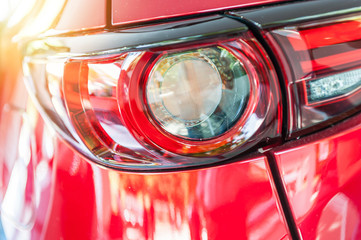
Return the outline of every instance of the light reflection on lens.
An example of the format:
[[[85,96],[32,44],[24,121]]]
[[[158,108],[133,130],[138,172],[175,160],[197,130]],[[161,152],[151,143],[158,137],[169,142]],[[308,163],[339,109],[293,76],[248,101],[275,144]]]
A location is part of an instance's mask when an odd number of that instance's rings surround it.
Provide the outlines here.
[[[146,95],[148,104],[152,114],[165,130],[172,134],[192,139],[198,139],[211,138],[219,135],[225,132],[238,120],[245,105],[249,94],[249,80],[247,75],[240,62],[228,51],[220,47],[211,47],[185,52],[166,55],[159,59],[149,77]]]
[[[196,59],[188,59],[175,64],[165,73],[162,85],[160,90],[161,92],[160,97],[162,100],[165,108],[173,117],[181,119],[188,123],[188,126],[192,126],[203,120],[212,114],[218,105],[221,99],[222,89],[222,83],[218,72],[208,63],[204,61]]]

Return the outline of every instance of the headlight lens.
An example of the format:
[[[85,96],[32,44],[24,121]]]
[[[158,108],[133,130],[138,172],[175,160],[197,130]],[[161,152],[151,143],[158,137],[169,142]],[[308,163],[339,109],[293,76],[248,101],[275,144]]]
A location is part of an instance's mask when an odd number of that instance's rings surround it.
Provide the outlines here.
[[[241,64],[232,54],[222,47],[212,47],[210,48],[203,48],[187,52],[168,54],[160,58],[155,65],[149,77],[146,89],[147,102],[153,116],[160,125],[167,131],[176,136],[192,139],[206,139],[218,136],[230,129],[239,118],[248,98],[250,89],[248,76],[245,70]]]

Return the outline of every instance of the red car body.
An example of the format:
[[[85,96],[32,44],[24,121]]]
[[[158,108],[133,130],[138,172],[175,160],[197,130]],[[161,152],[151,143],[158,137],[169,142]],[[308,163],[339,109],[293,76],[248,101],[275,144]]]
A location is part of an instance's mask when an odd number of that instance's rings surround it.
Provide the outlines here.
[[[274,53],[272,61],[285,80],[289,73],[283,62],[290,62],[276,43],[283,42],[273,35],[280,25],[267,26],[277,14],[287,14],[279,10],[296,4],[301,13],[296,13],[286,22],[292,26],[305,23],[324,22],[335,17],[340,19],[350,14],[359,21],[361,2],[347,1],[343,9],[334,1],[327,1],[330,13],[348,9],[353,11],[340,14],[323,14],[327,9],[315,10],[307,15],[298,16],[314,8],[306,4],[325,5],[322,0],[294,3],[271,0],[181,1],[120,1],[116,0],[82,1],[69,0],[60,5],[57,15],[51,15],[53,24],[26,33],[26,27],[40,19],[41,10],[49,1],[39,1],[22,19],[10,26],[11,20],[3,24],[1,39],[0,74],[1,106],[0,137],[0,188],[1,218],[0,239],[240,239],[361,239],[361,193],[359,189],[361,181],[361,115],[355,111],[342,118],[326,122],[322,127],[296,131],[290,116],[292,97],[282,97],[282,114],[288,116],[288,122],[284,121],[281,139],[259,149],[254,148],[229,160],[207,165],[181,169],[143,171],[126,171],[103,166],[78,153],[46,124],[30,100],[23,82],[22,63],[24,38],[42,36],[43,32],[55,36],[87,35],[93,31],[114,31],[161,23],[211,16],[216,13],[231,18],[237,18],[242,15],[252,32],[254,26],[261,26],[257,38],[265,41],[260,43]]]

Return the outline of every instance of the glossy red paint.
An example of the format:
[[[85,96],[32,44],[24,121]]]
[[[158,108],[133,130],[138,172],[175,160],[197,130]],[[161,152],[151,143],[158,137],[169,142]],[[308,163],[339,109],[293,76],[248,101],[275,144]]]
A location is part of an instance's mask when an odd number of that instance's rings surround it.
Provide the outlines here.
[[[176,4],[172,1],[156,0],[137,0],[129,1],[111,0],[112,7],[111,16],[107,16],[111,19],[113,25],[133,24],[146,21],[152,21],[195,14],[219,11],[237,8],[248,7],[263,4],[269,4],[286,0],[244,0],[240,1],[234,0],[228,0],[196,1],[188,0],[180,2]],[[59,31],[73,31],[86,30],[105,27],[107,22],[106,0],[101,0],[93,1],[91,5],[87,0],[68,0],[59,11],[59,15],[52,28]]]
[[[274,183],[267,163],[268,159],[262,155],[249,159],[234,159],[235,162],[213,167],[179,172],[149,173],[127,173],[102,167],[86,160],[69,147],[51,130],[46,127],[26,94],[22,81],[20,56],[13,44],[11,48],[1,49],[0,54],[1,98],[0,159],[0,186],[1,222],[8,238],[13,239],[188,239],[289,239],[281,209],[288,209],[278,203],[278,196],[284,194],[273,189]],[[286,196],[303,239],[361,239],[361,194],[359,190],[361,178],[361,114],[336,125],[272,150],[283,181]],[[72,30],[84,27],[86,23],[83,18],[78,22],[67,25],[62,29]],[[87,26],[98,27],[98,22]]]
[[[151,0],[136,0],[130,1],[112,0],[112,21],[113,25],[126,24],[147,21],[151,21],[165,19],[172,17],[176,17],[224,10],[238,8],[247,7],[264,4],[274,3],[284,1],[282,0],[230,0],[220,0],[200,1],[186,0],[175,2],[177,1]]]
[[[28,205],[25,201],[34,202],[31,209],[32,216],[26,228],[11,235],[11,229],[23,222],[21,216],[11,216],[3,215],[3,227],[8,236],[18,236],[33,239],[56,239],[60,238],[69,239],[216,239],[282,239],[288,237],[281,212],[277,205],[277,200],[265,157],[261,156],[235,163],[204,169],[164,173],[127,173],[103,168],[82,158],[55,136],[51,137],[40,118],[34,118],[38,121],[29,125],[30,136],[35,136],[30,164],[22,164],[24,170],[34,173],[32,178],[23,178],[22,187],[32,183],[34,188],[26,188],[27,197],[8,205],[10,212]],[[10,185],[3,193],[4,199],[14,191],[15,187]],[[13,158],[15,164],[23,163],[22,159]],[[25,122],[16,125],[23,131]],[[1,161],[1,167],[7,166],[7,162]],[[13,115],[7,115],[8,119],[13,119]],[[16,174],[16,168],[12,168],[12,173]],[[16,127],[7,130],[12,133]]]
[[[361,144],[361,116],[359,115],[352,119],[348,120],[333,128],[328,129],[321,133],[305,138],[301,141],[295,141],[285,145],[282,149],[275,151],[275,156],[280,169],[289,202],[290,202],[297,225],[300,230],[303,239],[360,239],[361,235],[361,226],[359,221],[361,214],[361,192],[358,190],[361,179],[361,152],[359,151]]]

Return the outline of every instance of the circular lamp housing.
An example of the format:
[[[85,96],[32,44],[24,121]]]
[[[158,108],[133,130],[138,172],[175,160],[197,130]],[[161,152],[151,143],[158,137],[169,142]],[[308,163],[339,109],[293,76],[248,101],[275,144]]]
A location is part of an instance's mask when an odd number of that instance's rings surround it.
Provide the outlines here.
[[[250,92],[250,81],[247,74],[240,61],[233,55],[224,48],[217,46],[218,47],[203,48],[190,51],[163,55],[155,64],[149,76],[146,86],[146,101],[152,116],[158,124],[168,132],[175,136],[191,140],[203,140],[213,138],[219,136],[229,130],[239,119],[247,103]]]
[[[179,155],[186,156],[185,161],[207,161],[208,157],[228,158],[238,152],[247,150],[261,142],[266,141],[280,135],[281,127],[280,95],[274,68],[261,46],[252,39],[246,41],[235,38],[235,40],[199,45],[195,44],[176,47],[170,49],[162,48],[128,54],[124,61],[118,84],[118,98],[120,112],[124,123],[138,141],[155,154],[160,154],[167,159],[178,159]]]

